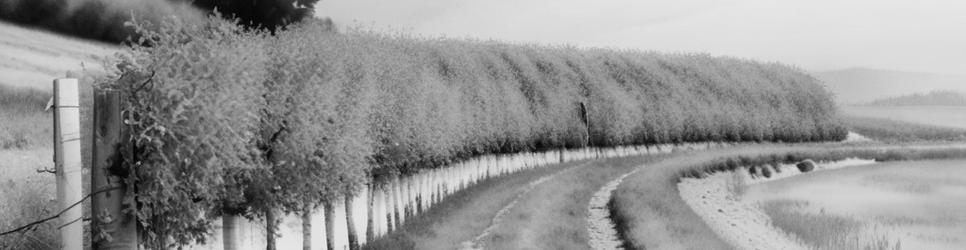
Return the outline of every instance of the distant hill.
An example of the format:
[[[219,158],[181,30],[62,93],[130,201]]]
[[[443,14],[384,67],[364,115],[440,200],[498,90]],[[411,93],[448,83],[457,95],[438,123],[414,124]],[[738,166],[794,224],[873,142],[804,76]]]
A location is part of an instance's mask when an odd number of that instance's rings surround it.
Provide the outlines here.
[[[861,68],[851,68],[849,69],[820,72],[813,72],[816,77],[823,81],[836,96],[836,101],[842,104],[865,104],[880,99],[905,95],[942,90],[948,90],[962,92],[966,92],[966,75],[948,75],[914,72]]]
[[[923,94],[924,93],[919,93],[894,97],[880,99],[864,104],[867,106],[923,106],[927,105],[946,106],[966,106],[966,93],[946,90],[942,91],[935,91]]]

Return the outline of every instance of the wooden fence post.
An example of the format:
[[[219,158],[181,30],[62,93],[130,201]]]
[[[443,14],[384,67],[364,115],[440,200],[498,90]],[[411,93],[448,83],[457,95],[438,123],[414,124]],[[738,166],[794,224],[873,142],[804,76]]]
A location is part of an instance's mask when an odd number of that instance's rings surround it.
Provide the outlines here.
[[[125,197],[127,189],[120,175],[110,169],[123,169],[122,162],[118,156],[119,144],[123,141],[122,98],[121,93],[117,91],[95,91],[93,111],[93,166],[91,172],[91,187],[92,191],[112,189],[92,196],[92,246],[94,250],[106,250],[137,249],[138,244],[135,218],[132,214],[123,212],[126,206],[133,206],[132,197]]]
[[[79,108],[78,79],[57,79],[53,81],[54,103],[54,117],[55,163],[57,186],[57,197],[62,209],[67,209],[60,217],[61,248],[65,250],[81,250],[83,246],[83,238],[82,207],[79,203],[83,196],[81,178],[81,144]]]

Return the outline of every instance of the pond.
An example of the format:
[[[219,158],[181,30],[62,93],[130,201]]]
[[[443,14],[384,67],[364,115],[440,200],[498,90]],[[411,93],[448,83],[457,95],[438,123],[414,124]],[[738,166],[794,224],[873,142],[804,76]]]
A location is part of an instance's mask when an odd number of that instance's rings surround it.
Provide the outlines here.
[[[824,249],[963,249],[966,245],[966,160],[946,160],[941,161],[895,162],[817,172],[748,186],[741,198],[745,202],[758,204],[771,219],[773,225],[801,240],[809,246]]]

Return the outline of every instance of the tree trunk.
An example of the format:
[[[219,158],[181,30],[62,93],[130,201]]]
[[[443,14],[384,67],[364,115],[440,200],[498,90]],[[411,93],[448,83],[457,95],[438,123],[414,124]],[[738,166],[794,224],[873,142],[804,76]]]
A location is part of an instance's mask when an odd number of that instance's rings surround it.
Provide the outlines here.
[[[398,180],[398,176],[394,182],[393,181],[391,193],[392,192],[393,205],[392,211],[393,217],[393,229],[396,230],[401,226],[402,222],[401,209],[402,211],[401,191],[401,187],[399,179]]]
[[[92,216],[91,230],[94,235],[100,235],[96,232],[103,232],[109,234],[110,238],[92,236],[92,248],[96,250],[112,250],[137,249],[138,242],[136,220],[131,212],[124,212],[130,205],[124,204],[135,204],[132,197],[126,195],[128,188],[123,182],[124,176],[117,176],[108,169],[122,169],[123,163],[118,156],[124,151],[130,151],[131,147],[121,149],[120,144],[127,132],[124,128],[122,114],[122,94],[118,91],[102,91],[95,92],[94,107],[94,128],[92,132],[94,139],[94,147],[92,147],[93,163],[91,170],[91,186],[96,189],[105,188],[119,188],[114,190],[91,196],[91,210],[96,216]]]
[[[335,212],[334,207],[332,203],[327,201],[328,202],[324,202],[325,226],[326,246],[328,250],[336,250],[335,245]]]
[[[237,236],[237,223],[238,215],[225,215],[222,217],[223,237],[223,250],[238,250],[238,242],[239,238]]]
[[[359,248],[358,240],[355,225],[353,221],[352,197],[347,195],[345,197],[345,206],[347,229],[349,250],[358,250]]]
[[[565,149],[563,148],[562,147],[559,151],[559,161],[560,163],[564,163],[565,161]]]
[[[367,197],[368,201],[367,212],[367,223],[366,238],[366,242],[372,242],[375,237],[375,228],[374,211],[376,191],[376,187],[374,183],[373,183],[368,186],[369,190],[369,196]]]
[[[312,210],[310,206],[306,206],[302,212],[302,228],[303,250],[311,250],[313,236],[312,238]]]
[[[384,203],[382,204],[382,208],[381,212],[386,218],[383,225],[385,226],[384,234],[387,234],[393,231],[394,229],[393,211],[391,185],[389,185],[383,193]]]
[[[266,219],[266,250],[276,250],[276,240],[278,224],[278,219],[276,213],[271,209],[266,209],[265,213]]]

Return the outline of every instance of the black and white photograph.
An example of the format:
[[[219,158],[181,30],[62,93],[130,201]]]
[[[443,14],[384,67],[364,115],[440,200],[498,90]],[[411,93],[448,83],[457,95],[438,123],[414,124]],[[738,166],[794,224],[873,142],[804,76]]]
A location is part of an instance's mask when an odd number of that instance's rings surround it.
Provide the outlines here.
[[[966,1],[952,0],[85,0],[0,0],[0,250],[475,250],[556,249],[741,250],[966,250]]]

